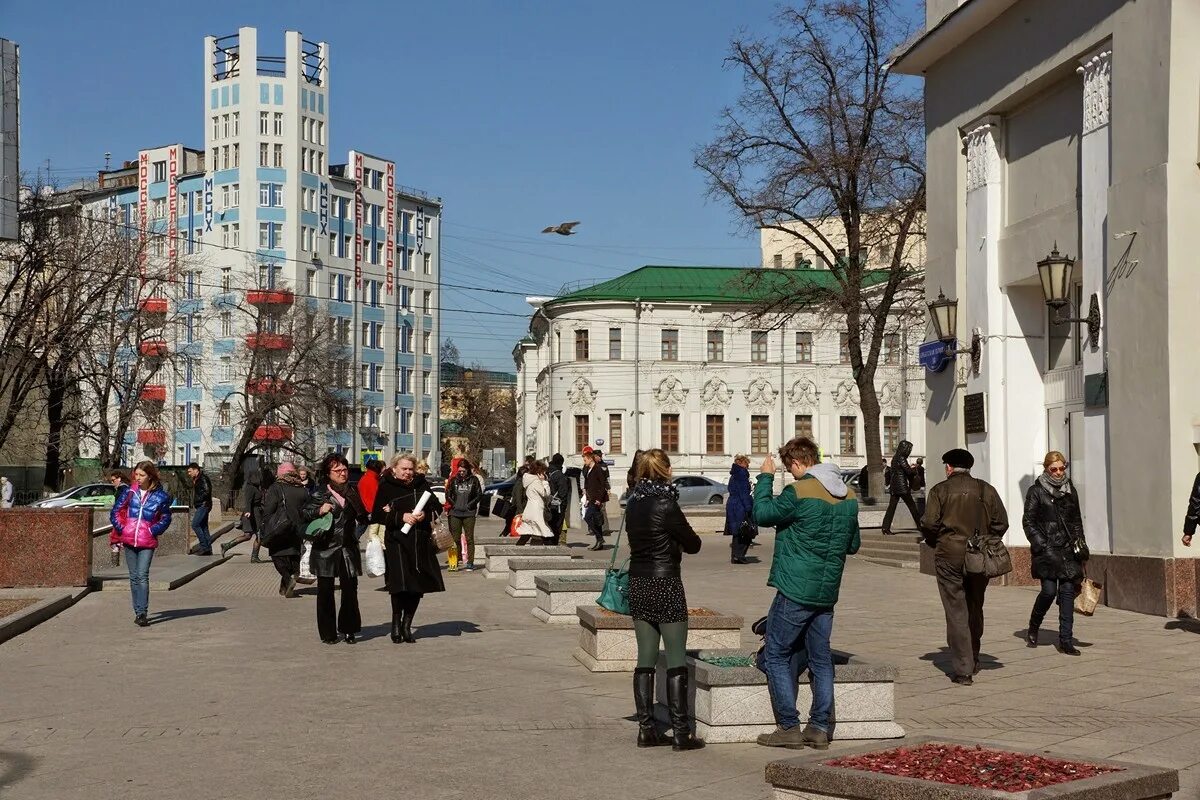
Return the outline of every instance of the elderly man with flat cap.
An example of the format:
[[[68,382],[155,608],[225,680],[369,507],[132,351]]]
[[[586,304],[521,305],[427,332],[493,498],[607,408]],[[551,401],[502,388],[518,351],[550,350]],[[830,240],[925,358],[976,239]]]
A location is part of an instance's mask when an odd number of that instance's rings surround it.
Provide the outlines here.
[[[966,543],[976,530],[983,536],[1002,537],[1008,528],[1007,514],[999,495],[988,482],[970,476],[974,460],[970,452],[956,448],[943,454],[946,478],[928,491],[926,509],[920,523],[927,543],[935,549],[936,576],[947,625],[947,642],[953,657],[953,683],[970,686],[980,667],[979,661],[980,645],[984,627],[983,606],[988,579],[985,575],[967,573],[965,569]]]

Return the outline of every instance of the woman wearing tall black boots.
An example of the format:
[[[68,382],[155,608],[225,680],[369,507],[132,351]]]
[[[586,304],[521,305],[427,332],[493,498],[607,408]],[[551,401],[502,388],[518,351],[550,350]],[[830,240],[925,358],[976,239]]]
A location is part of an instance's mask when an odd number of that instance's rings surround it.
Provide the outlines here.
[[[412,626],[416,611],[424,593],[445,591],[436,547],[432,539],[432,522],[442,509],[435,497],[428,501],[420,512],[415,509],[430,486],[425,476],[416,472],[416,458],[410,454],[398,454],[390,461],[391,472],[380,479],[371,522],[385,525],[385,584],[391,596],[392,614],[391,637],[393,643],[415,642]]]
[[[309,568],[317,577],[317,625],[321,641],[327,644],[338,644],[340,633],[348,644],[354,644],[361,629],[361,618],[357,594],[358,577],[361,573],[361,558],[355,533],[358,522],[367,520],[367,514],[355,487],[348,483],[348,461],[336,452],[325,457],[320,466],[316,491],[305,505],[301,515],[305,525],[330,513],[333,518],[330,527],[314,539]],[[334,582],[341,584],[341,609],[336,609]]]

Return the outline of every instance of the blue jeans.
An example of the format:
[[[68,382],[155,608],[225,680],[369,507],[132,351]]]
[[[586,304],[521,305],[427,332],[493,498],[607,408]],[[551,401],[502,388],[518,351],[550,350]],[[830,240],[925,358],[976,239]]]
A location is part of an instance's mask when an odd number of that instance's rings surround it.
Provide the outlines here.
[[[830,641],[832,632],[833,608],[810,608],[792,601],[778,592],[768,613],[765,641],[760,667],[767,676],[768,687],[776,720],[780,728],[792,728],[800,723],[796,703],[799,674],[806,666],[809,670],[812,700],[808,724],[829,734],[834,700],[834,673]]]
[[[211,552],[212,548],[212,541],[209,533],[208,520],[211,509],[205,508],[196,508],[194,512],[191,523],[191,527],[198,539],[199,547],[202,552]]]
[[[139,548],[124,546],[124,553],[129,575],[133,609],[136,616],[146,614],[148,610],[149,590],[149,571],[155,550],[151,548]]]
[[[1075,583],[1069,579],[1051,579],[1041,578],[1041,590],[1034,603],[1031,621],[1038,627],[1052,604],[1057,600],[1059,607],[1059,641],[1069,643],[1073,640],[1073,606],[1075,594]]]

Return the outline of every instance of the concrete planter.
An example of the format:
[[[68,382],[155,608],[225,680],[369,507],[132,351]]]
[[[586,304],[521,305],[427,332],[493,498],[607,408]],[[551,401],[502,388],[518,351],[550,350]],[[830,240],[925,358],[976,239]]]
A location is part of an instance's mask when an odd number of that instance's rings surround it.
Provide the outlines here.
[[[484,548],[485,562],[484,576],[488,578],[508,580],[508,558],[532,559],[553,557],[582,558],[573,549],[564,547],[500,545],[489,545]]]
[[[1071,755],[1047,750],[1033,751],[979,742],[937,737],[917,737],[902,744],[906,749],[932,743],[974,747],[978,745],[994,750],[1073,761],[1118,770],[1094,776],[1026,791],[1004,791],[978,788],[827,765],[832,761],[886,751],[896,747],[875,745],[821,752],[808,752],[798,757],[769,763],[765,769],[766,781],[773,786],[773,800],[813,800],[851,798],[859,800],[997,800],[1002,797],[1017,800],[1164,800],[1180,790],[1177,770]]]
[[[509,571],[509,583],[504,589],[509,596],[523,598],[531,598],[536,596],[535,579],[540,576],[561,575],[573,575],[602,578],[604,574],[604,566],[597,562],[588,560],[558,557],[527,559],[510,557],[508,561]]]
[[[572,655],[592,672],[609,672],[632,671],[636,667],[637,647],[632,618],[610,612],[597,606],[582,606],[576,609],[580,627],[580,643]],[[693,609],[694,614],[689,617],[688,645],[703,649],[738,649],[741,645],[742,617],[716,613],[709,609]]]
[[[536,576],[534,580],[535,588],[536,604],[531,613],[541,621],[552,624],[574,624],[578,622],[577,607],[582,606],[594,606],[603,586],[603,566],[600,577],[591,577],[560,573]]]
[[[771,732],[776,726],[765,675],[754,666],[717,666],[706,659],[740,659],[754,656],[754,650],[693,650],[689,649],[688,665],[697,736],[711,743],[754,742],[759,734]],[[901,738],[906,733],[895,721],[894,685],[896,670],[894,665],[877,663],[835,652],[834,726],[833,739],[838,740]],[[807,670],[799,679],[797,703],[801,724],[805,724],[812,697]],[[660,703],[655,714],[666,721],[665,657],[660,655],[657,694]]]

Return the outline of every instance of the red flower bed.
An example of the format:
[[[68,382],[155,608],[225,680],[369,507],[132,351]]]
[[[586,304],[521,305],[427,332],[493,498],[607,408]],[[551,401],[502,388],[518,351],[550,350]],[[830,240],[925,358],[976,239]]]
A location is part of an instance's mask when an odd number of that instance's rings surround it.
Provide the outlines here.
[[[956,785],[1010,792],[1023,792],[1092,777],[1121,769],[1082,762],[1067,761],[1035,755],[988,749],[977,746],[973,748],[946,744],[929,743],[913,748],[900,748],[824,762],[827,766],[866,771]]]

